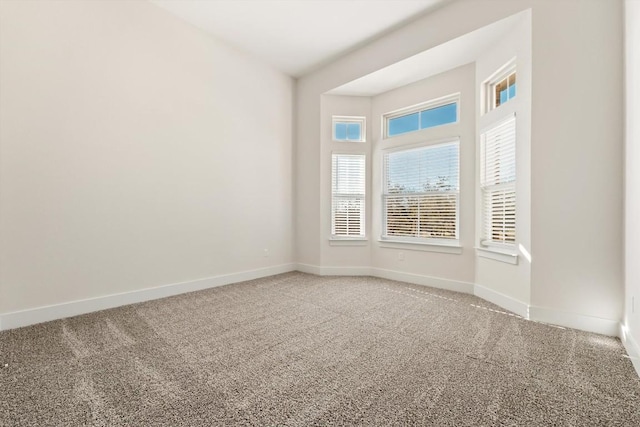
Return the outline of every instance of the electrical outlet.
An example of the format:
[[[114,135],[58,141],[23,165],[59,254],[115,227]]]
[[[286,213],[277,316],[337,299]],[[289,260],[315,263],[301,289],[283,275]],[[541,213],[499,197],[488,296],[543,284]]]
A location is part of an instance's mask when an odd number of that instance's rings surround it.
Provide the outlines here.
[[[399,261],[403,261],[404,259],[404,252],[398,252],[398,259]]]
[[[268,249],[264,249],[263,252],[263,256],[265,257],[269,257],[269,251]]]

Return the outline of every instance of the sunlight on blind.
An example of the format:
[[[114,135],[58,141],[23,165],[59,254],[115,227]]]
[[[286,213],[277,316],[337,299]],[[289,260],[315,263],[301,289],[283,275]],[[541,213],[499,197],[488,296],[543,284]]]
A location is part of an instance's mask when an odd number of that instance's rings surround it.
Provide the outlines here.
[[[365,193],[365,155],[332,154],[332,237],[364,237]]]
[[[516,193],[515,189],[516,175],[516,160],[515,156],[516,144],[516,125],[515,116],[510,116],[482,134],[481,145],[481,181],[483,224],[483,241],[488,242],[510,244],[515,243],[516,220]]]
[[[443,239],[458,239],[459,167],[459,141],[446,143],[387,153],[384,158],[385,170],[384,208],[385,224],[384,236],[412,240]]]

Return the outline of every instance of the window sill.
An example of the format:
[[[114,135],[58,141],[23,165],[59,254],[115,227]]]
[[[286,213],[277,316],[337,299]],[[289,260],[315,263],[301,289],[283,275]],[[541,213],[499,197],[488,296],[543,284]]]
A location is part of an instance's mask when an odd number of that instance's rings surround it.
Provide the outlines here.
[[[368,239],[364,238],[344,238],[340,239],[334,238],[329,238],[329,246],[364,246],[368,245]]]
[[[453,254],[462,254],[463,248],[457,242],[453,244],[439,243],[431,243],[411,242],[392,240],[380,239],[382,240],[378,240],[380,247],[384,248],[401,249],[409,250],[433,252]]]
[[[491,259],[497,261],[506,263],[514,265],[518,265],[518,254],[514,253],[487,247],[476,247],[476,255],[480,257]]]

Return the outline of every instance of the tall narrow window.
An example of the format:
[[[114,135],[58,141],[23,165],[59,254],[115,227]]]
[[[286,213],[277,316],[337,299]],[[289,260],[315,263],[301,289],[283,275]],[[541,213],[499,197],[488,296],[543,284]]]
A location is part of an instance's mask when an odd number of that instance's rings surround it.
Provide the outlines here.
[[[365,232],[365,154],[332,154],[332,238],[364,238]]]
[[[482,244],[486,246],[506,246],[515,244],[516,220],[516,120],[513,115],[495,124],[481,135],[481,184],[483,225]]]
[[[420,242],[425,243],[451,243],[458,239],[459,173],[459,139],[455,141],[409,149],[388,152],[384,154],[384,177],[383,212],[384,216],[383,239]]]

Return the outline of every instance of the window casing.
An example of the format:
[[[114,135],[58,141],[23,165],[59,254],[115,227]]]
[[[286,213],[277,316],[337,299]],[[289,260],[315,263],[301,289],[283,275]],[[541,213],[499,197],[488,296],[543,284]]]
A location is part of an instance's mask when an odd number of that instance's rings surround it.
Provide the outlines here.
[[[338,142],[365,142],[366,128],[366,121],[365,117],[339,116],[332,116],[332,140]]]
[[[459,238],[459,138],[445,142],[406,149],[389,151],[384,154],[384,177],[382,206],[383,210],[383,240],[436,244],[456,244]]]
[[[496,123],[482,133],[481,138],[481,174],[480,185],[482,204],[482,228],[481,245],[508,248],[515,245],[516,233],[516,118],[514,114]]]
[[[514,71],[503,79],[495,84],[493,87],[492,94],[494,98],[494,104],[496,108],[514,98],[516,94],[516,72]]]
[[[384,134],[385,138],[393,137],[407,133],[429,128],[457,122],[459,114],[459,94],[456,94],[429,101],[421,104],[386,114],[383,116]]]
[[[485,82],[485,112],[493,110],[515,98],[516,94],[516,65],[515,58],[499,70]]]
[[[365,235],[365,154],[332,154],[332,188],[331,239],[364,239]]]

